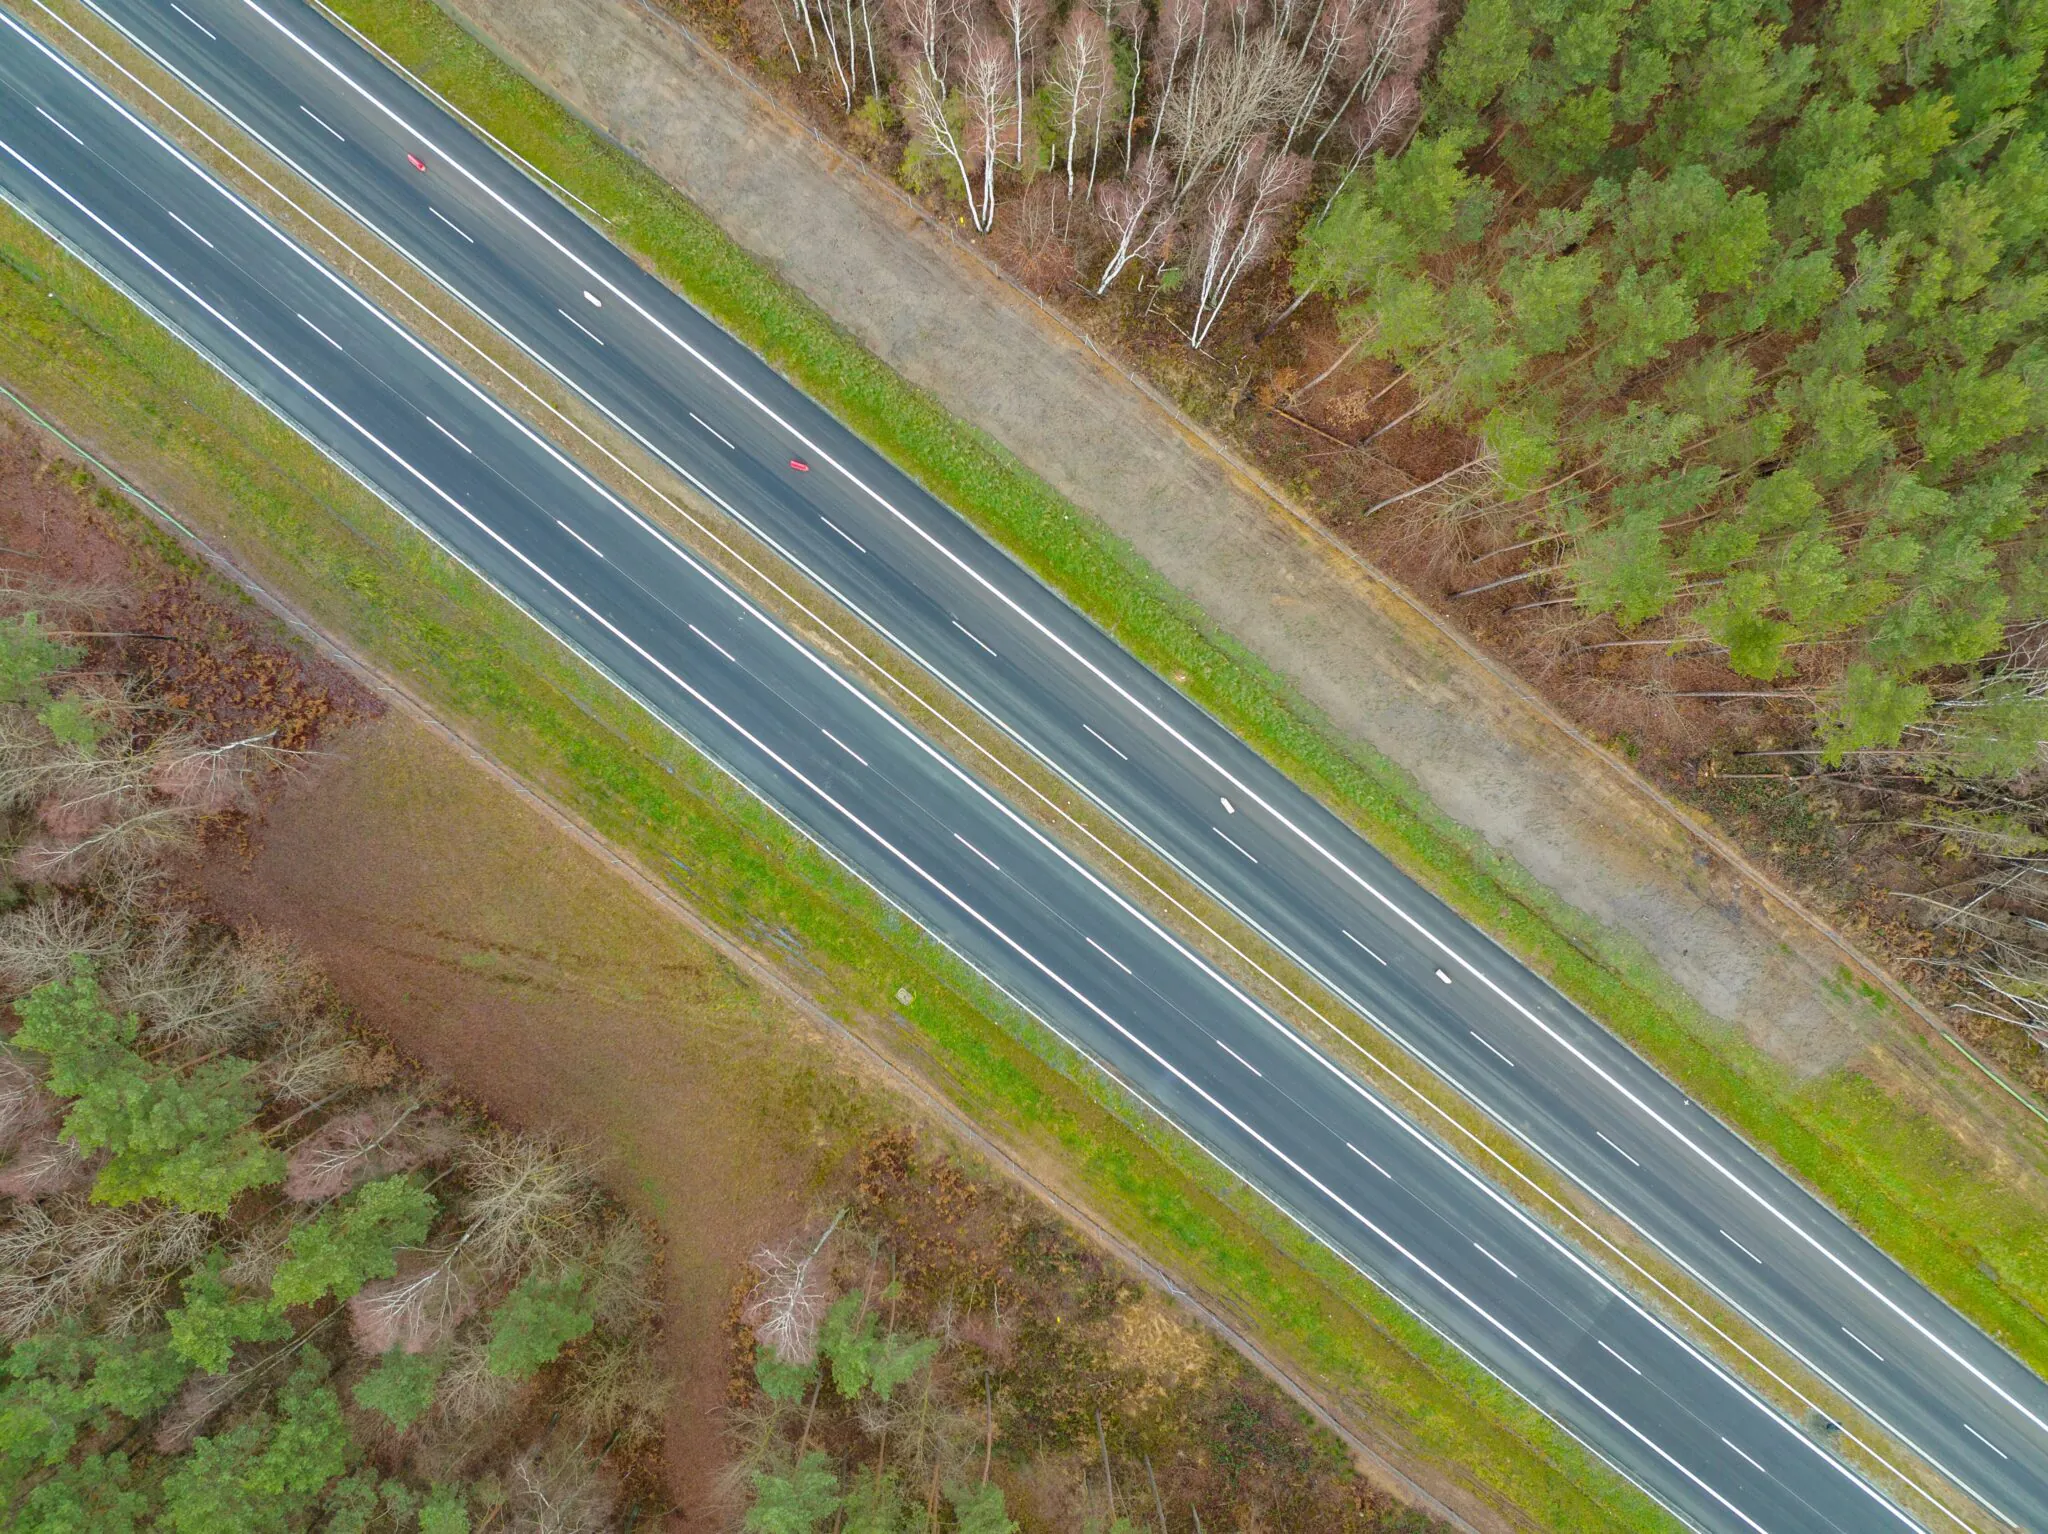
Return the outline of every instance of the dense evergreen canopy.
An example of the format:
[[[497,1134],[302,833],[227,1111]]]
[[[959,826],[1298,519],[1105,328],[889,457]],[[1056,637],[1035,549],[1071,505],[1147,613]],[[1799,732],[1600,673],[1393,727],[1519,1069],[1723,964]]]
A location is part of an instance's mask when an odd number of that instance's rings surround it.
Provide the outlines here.
[[[1337,300],[1344,328],[1410,378],[1413,415],[1470,430],[1477,448],[1449,489],[1470,505],[1494,505],[1566,539],[1578,603],[1632,627],[1665,617],[1683,634],[1720,643],[1745,677],[1812,679],[1830,755],[1927,735],[1959,771],[2006,776],[2031,760],[2048,718],[2005,658],[2013,627],[2048,617],[2048,563],[2038,526],[2048,419],[2048,99],[2036,90],[2048,37],[2044,0],[1852,0],[1795,10],[1774,0],[1470,0],[1423,81],[1425,112],[1409,143],[1382,154],[1300,238],[1294,282]]]

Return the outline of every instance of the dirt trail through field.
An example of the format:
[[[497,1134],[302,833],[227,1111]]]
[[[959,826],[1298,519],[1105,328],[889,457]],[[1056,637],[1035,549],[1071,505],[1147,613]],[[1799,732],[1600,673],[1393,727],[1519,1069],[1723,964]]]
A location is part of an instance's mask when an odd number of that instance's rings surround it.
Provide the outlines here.
[[[1672,813],[1380,581],[1306,528],[1249,479],[861,165],[821,142],[673,23],[628,0],[445,0],[446,6],[511,62],[634,151],[895,368],[994,437],[1117,534],[1353,738],[1399,763],[1449,817],[1655,961],[1714,1014],[1801,1074],[1845,1063],[1864,1041],[1864,1011],[1829,993],[1841,952],[1709,848]]]
[[[823,1175],[841,1162],[861,1127],[851,1087],[807,1036],[707,944],[694,941],[606,863],[405,712],[395,710],[379,722],[345,732],[322,763],[267,804],[252,856],[214,856],[199,872],[210,904],[232,920],[269,922],[302,942],[334,979],[346,1000],[406,1052],[511,1123],[553,1128],[616,1153],[607,1181],[656,1221],[665,1238],[666,1325],[678,1391],[668,1439],[671,1483],[689,1528],[720,1526],[707,1512],[726,1453],[714,1416],[726,1399],[725,1310],[749,1254],[802,1219]]]

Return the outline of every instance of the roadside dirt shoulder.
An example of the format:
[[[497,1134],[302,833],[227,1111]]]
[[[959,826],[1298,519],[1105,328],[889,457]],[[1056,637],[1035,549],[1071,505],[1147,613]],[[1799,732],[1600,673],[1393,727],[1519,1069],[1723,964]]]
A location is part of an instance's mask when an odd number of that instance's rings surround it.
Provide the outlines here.
[[[1704,1009],[1801,1077],[1850,1063],[1869,1042],[1870,1013],[1836,978],[1852,954],[1781,899],[1639,780],[1623,771],[1373,573],[1309,528],[1248,475],[856,161],[821,141],[671,20],[622,0],[443,0],[449,10],[516,66],[641,157],[898,371],[993,437],[1105,525],[1354,740],[1409,772],[1443,814],[1676,980]]]

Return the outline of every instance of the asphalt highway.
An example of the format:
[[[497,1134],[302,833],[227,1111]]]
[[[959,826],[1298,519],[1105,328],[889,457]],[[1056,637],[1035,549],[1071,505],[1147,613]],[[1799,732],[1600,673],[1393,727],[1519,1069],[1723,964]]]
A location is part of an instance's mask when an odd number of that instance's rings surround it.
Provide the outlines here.
[[[644,523],[419,343],[15,29],[0,36],[0,189],[459,558],[1108,1071],[1198,1144],[1680,1515],[1704,1529],[1875,1529],[1906,1521],[1804,1432],[1767,1409],[1429,1138],[1115,894],[876,702]],[[2048,1528],[2048,1389],[1620,1044],[1400,874],[1346,826],[653,278],[589,224],[313,12],[287,0],[100,0],[108,17],[1371,1018],[2018,1527]]]

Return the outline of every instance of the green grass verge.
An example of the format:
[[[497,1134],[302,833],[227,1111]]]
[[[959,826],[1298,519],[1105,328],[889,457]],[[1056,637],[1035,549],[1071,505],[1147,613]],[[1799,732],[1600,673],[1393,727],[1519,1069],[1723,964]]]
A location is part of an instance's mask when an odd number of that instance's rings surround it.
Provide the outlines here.
[[[1329,802],[1438,895],[1520,955],[1831,1202],[1916,1275],[2043,1372],[2048,1372],[2048,1214],[2035,1178],[2023,1192],[1934,1118],[1887,1104],[1879,1083],[1851,1068],[1801,1082],[1707,1014],[1634,942],[1593,922],[1441,813],[1403,770],[1340,732],[1120,543],[1002,449],[896,375],[816,307],[748,255],[672,187],[506,65],[428,0],[326,0],[356,27],[540,169],[608,217],[619,240],[947,503],[962,511],[1156,669],[1172,677],[1290,775]],[[1954,1061],[1940,1061],[1962,1093],[1982,1097],[1989,1089]]]
[[[0,206],[0,366],[14,390],[150,482],[228,547],[252,575],[409,684],[508,765],[669,877],[701,910],[736,931],[778,926],[796,935],[819,968],[819,1000],[858,1027],[899,1011],[933,1079],[974,1121],[1074,1186],[1114,1229],[1245,1316],[1263,1343],[1356,1409],[1397,1456],[1439,1464],[1486,1499],[1545,1529],[1621,1533],[1674,1527],[1642,1494],[1190,1149],[1127,1106],[1045,1032],[992,995],[967,970],[415,532],[409,526],[12,212]]]

